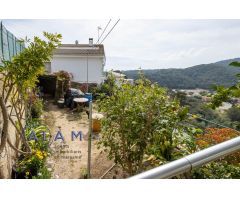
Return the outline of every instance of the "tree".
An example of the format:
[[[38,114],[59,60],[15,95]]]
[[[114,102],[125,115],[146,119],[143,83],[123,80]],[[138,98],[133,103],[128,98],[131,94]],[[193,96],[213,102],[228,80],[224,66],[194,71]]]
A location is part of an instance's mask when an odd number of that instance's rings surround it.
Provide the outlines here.
[[[99,104],[100,111],[104,113],[104,117],[102,121],[102,135],[99,144],[102,147],[108,152],[108,157],[113,160],[118,164],[130,175],[132,175],[143,170],[145,157],[154,156],[160,163],[176,159],[181,153],[181,156],[188,151],[183,147],[188,148],[188,144],[187,140],[190,140],[191,136],[187,135],[187,131],[182,124],[187,114],[187,109],[180,107],[178,100],[171,100],[165,89],[160,87],[156,84],[151,84],[149,80],[143,78],[136,81],[136,85],[123,84],[119,87],[114,86],[111,96],[105,97]]]
[[[240,121],[240,109],[236,107],[233,107],[227,110],[227,115],[231,121]]]
[[[177,91],[174,95],[175,95],[177,99],[179,99],[181,105],[184,106],[187,104],[187,94],[186,93],[181,91]]]
[[[236,97],[239,98],[240,96],[240,83],[239,81],[234,85],[233,86],[226,88],[228,87],[220,86],[215,86],[214,88],[216,92],[217,93],[213,96],[212,101],[210,105],[213,109],[214,108],[221,106],[222,103],[227,101],[231,99],[232,97]],[[233,62],[229,64],[231,65],[229,66],[240,67],[240,63],[238,62]],[[239,80],[240,77],[240,73],[236,74],[236,76]]]
[[[46,40],[42,40],[38,37],[34,37],[32,42],[28,40],[26,42],[28,43],[27,47],[20,53],[14,57],[13,57],[11,61],[2,60],[3,65],[0,68],[1,79],[0,80],[3,84],[2,92],[0,95],[0,106],[2,110],[4,122],[3,125],[4,128],[2,132],[1,137],[0,154],[5,146],[7,142],[15,150],[21,153],[31,153],[31,149],[25,135],[23,121],[24,115],[25,113],[27,118],[29,113],[29,109],[27,106],[27,102],[32,89],[35,87],[39,75],[43,74],[45,70],[45,62],[47,62],[51,59],[52,52],[56,47],[60,45],[61,34],[51,34],[44,31],[44,35]],[[8,128],[9,120],[15,128],[17,132],[20,136],[22,141],[25,152],[17,149],[12,145],[9,137]],[[12,104],[11,105],[11,110],[8,109],[8,103]]]

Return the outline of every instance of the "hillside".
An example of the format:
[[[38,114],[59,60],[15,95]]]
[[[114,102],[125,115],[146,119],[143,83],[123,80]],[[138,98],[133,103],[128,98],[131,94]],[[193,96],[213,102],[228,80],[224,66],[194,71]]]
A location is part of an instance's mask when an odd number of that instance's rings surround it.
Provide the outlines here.
[[[230,63],[234,61],[240,61],[240,57],[235,59],[232,59],[220,61],[215,63],[207,64],[203,64],[187,68],[181,69],[174,69],[176,68],[168,69],[161,69],[143,70],[144,75],[149,79],[154,82],[156,82],[160,85],[165,87],[179,89],[192,89],[197,88],[210,89],[212,85],[216,84],[217,85],[231,86],[237,81],[235,77],[235,73],[240,73],[240,68],[229,66]],[[130,70],[122,72],[127,75],[128,78],[136,79],[138,76],[138,70]]]

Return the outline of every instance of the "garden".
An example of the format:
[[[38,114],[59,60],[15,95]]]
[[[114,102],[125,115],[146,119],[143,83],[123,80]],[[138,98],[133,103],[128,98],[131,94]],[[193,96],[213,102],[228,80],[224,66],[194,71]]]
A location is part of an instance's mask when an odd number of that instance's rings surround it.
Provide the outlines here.
[[[2,87],[2,92],[0,98],[0,104],[3,116],[3,128],[1,138],[0,153],[2,153],[7,144],[17,153],[17,160],[13,168],[13,178],[48,178],[52,177],[46,165],[46,160],[50,154],[49,144],[50,140],[50,133],[48,127],[43,122],[41,117],[43,106],[42,101],[37,94],[36,87],[38,76],[44,73],[45,69],[45,65],[44,63],[49,61],[52,55],[52,51],[60,45],[61,35],[59,34],[52,34],[44,32],[45,41],[38,37],[34,37],[33,41],[26,40],[27,47],[10,61],[3,60],[3,64],[0,68]],[[19,147],[13,144],[12,145],[9,129],[10,124],[15,128],[15,132],[19,135],[21,141]],[[28,138],[33,130],[38,136],[43,132],[45,132],[45,140],[31,141]]]
[[[204,107],[198,106],[199,110],[194,113],[192,104],[196,105],[195,98],[188,101],[182,96],[171,95],[167,89],[149,81],[141,72],[134,84],[123,82],[119,85],[115,84],[114,76],[109,75],[106,81],[99,86],[92,87],[89,91],[93,94],[94,102],[94,111],[102,114],[100,134],[93,135],[92,168],[93,174],[92,178],[126,178],[172,161],[222,142],[239,136],[239,131],[231,128],[210,127],[200,123],[197,115],[203,113],[216,119],[216,113]],[[47,100],[42,98],[41,90],[38,86],[39,76],[45,74],[45,63],[51,59],[52,51],[61,44],[61,34],[44,33],[45,40],[36,37],[31,41],[27,41],[27,47],[10,61],[4,61],[0,68],[2,87],[0,98],[0,103],[3,119],[3,126],[1,135],[0,152],[1,154],[8,144],[17,154],[17,159],[13,168],[13,178],[38,179],[61,178],[86,178],[87,155],[88,145],[89,110],[76,115],[69,109],[61,105],[65,98],[64,93],[69,86],[71,76],[68,72],[61,71],[55,74],[57,78],[57,89],[55,99]],[[240,178],[240,154],[237,152],[201,167],[173,178]],[[84,132],[75,136],[80,138],[81,145],[69,142],[73,139],[69,136],[62,144],[71,148],[81,148],[81,160],[54,160],[53,155],[56,148],[51,146],[56,137],[54,132],[58,128],[57,135],[67,131],[71,133],[72,129],[79,129]],[[9,130],[10,123],[21,140],[20,145],[16,146],[12,143]],[[49,160],[57,166],[54,170],[49,164]],[[215,101],[219,104],[218,100],[221,96],[216,96]],[[237,121],[233,116],[233,110],[228,114]],[[66,153],[65,149],[60,149],[60,152]],[[84,91],[85,85],[80,89]]]
[[[212,123],[202,124],[201,112],[196,112],[192,116],[189,109],[197,108],[181,105],[181,99],[171,95],[167,89],[161,87],[157,84],[152,83],[148,80],[140,73],[139,78],[134,85],[122,83],[121,87],[114,85],[110,78],[108,86],[102,88],[109,88],[109,93],[106,98],[99,99],[99,109],[105,116],[102,122],[102,133],[99,143],[99,148],[105,149],[109,159],[113,159],[116,164],[126,173],[128,177],[164,164],[170,162],[212,146],[239,136],[239,131],[232,128],[226,128],[226,126],[218,127],[214,121]],[[239,152],[235,153],[208,164],[200,168],[193,170],[186,174],[180,175],[174,178],[240,178]],[[206,113],[215,113],[208,116],[217,115],[208,105],[202,103],[200,109]]]

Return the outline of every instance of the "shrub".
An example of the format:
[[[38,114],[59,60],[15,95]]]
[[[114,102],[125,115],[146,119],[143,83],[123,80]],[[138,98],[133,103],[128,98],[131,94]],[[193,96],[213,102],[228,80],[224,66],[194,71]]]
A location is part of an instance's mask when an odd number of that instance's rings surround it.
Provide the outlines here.
[[[43,101],[41,99],[37,98],[36,98],[33,103],[31,107],[31,117],[34,118],[40,118],[43,112]]]
[[[212,178],[210,179],[217,178],[240,178],[240,152],[236,152],[232,154],[218,160],[214,162],[212,162],[198,169],[193,170],[192,175],[193,178]],[[197,146],[201,149],[207,148],[208,147],[228,140],[238,136],[238,132],[229,128],[206,128],[205,133],[197,136]]]
[[[37,137],[38,137],[38,141],[32,141],[34,140],[29,141],[29,144],[32,150],[32,154],[28,155],[22,156],[20,158],[17,162],[17,172],[22,175],[26,178],[51,178],[51,174],[48,170],[46,166],[46,160],[47,158],[50,154],[49,146],[50,134],[48,128],[40,123],[39,120],[31,120],[33,121],[28,121],[25,130],[26,137],[29,138],[32,131],[34,131]],[[44,141],[42,137],[42,132],[45,132],[46,137]]]
[[[70,87],[71,83],[72,82],[70,82],[73,77],[73,75],[71,73],[61,70],[53,74],[57,76],[57,81],[56,92],[55,97],[57,101],[59,98],[63,98],[64,92]]]
[[[106,96],[99,104],[100,111],[104,113],[104,117],[102,121],[102,135],[99,143],[108,153],[109,158],[121,165],[124,171],[131,175],[143,170],[145,168],[144,164],[145,156],[149,157],[153,155],[159,163],[170,161],[189,153],[189,149],[191,141],[191,137],[188,133],[188,129],[185,129],[181,122],[186,118],[187,110],[188,109],[180,107],[179,102],[169,98],[165,89],[160,87],[156,84],[151,84],[147,79],[141,79],[137,81],[135,86],[128,84],[123,84],[118,87],[113,87],[111,96]]]
[[[235,179],[239,179],[240,177],[240,167],[232,164],[227,163],[226,161],[222,161],[220,162],[216,161],[208,164],[198,169],[193,170],[192,174],[192,178],[199,179],[231,179],[229,178]]]
[[[237,107],[233,107],[227,110],[227,114],[231,121],[240,121],[240,109]]]
[[[216,144],[229,140],[238,136],[239,134],[238,132],[232,129],[228,128],[220,128],[222,129],[216,128],[207,128],[205,131],[205,133],[197,136],[197,144],[200,149],[203,149]],[[240,162],[240,152],[236,152],[232,154],[225,157],[224,160],[228,162],[230,164],[239,164]]]

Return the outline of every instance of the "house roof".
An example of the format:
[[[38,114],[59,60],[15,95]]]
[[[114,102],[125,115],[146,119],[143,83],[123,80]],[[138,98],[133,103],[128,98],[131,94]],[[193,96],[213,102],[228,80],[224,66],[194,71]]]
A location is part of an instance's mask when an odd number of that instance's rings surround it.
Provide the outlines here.
[[[98,56],[104,56],[105,58],[104,46],[101,44],[96,44],[92,46],[89,46],[89,44],[62,44],[59,48],[55,49],[53,53],[55,55],[78,55]]]

